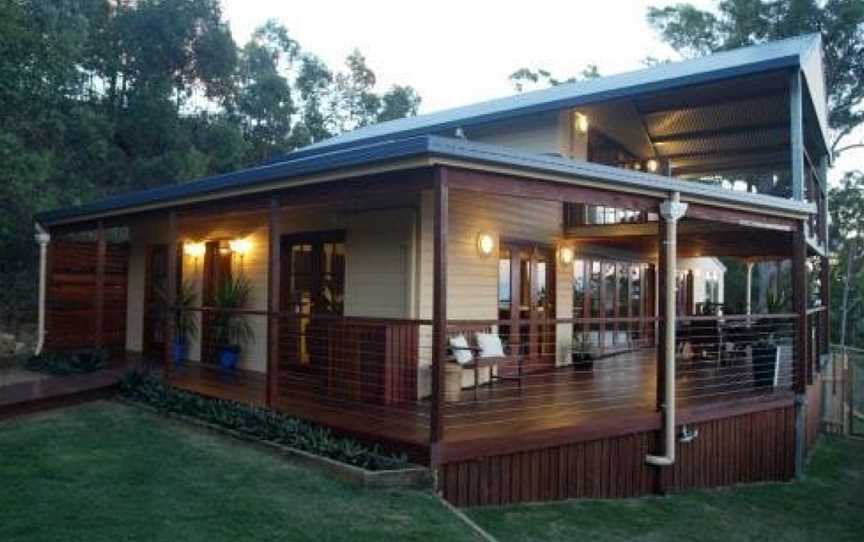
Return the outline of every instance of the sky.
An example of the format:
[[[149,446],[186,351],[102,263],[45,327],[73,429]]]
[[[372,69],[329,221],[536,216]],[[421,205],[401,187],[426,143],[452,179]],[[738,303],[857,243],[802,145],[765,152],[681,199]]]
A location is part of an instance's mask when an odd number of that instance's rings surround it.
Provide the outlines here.
[[[297,2],[266,0],[222,0],[225,14],[237,42],[243,44],[255,28],[270,18],[281,21],[304,50],[314,52],[333,68],[342,67],[346,56],[355,48],[360,50],[375,73],[382,91],[393,84],[412,85],[422,97],[421,113],[452,107],[515,93],[508,76],[519,67],[543,68],[562,78],[577,74],[587,65],[596,64],[603,76],[643,68],[642,60],[649,56],[661,59],[681,59],[676,51],[661,42],[645,18],[648,7],[672,4],[679,0],[577,0],[563,1],[535,0],[518,2],[479,0],[438,0],[433,3],[375,0],[340,2],[324,0]],[[849,169],[864,169],[864,149],[847,153],[835,165],[832,178]],[[715,2],[711,0],[689,0],[698,7],[711,7]]]

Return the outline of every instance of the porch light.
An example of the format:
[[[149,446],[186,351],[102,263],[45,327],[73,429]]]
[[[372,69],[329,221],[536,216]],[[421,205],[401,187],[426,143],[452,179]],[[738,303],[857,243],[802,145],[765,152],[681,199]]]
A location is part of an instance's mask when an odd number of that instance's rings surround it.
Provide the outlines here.
[[[559,250],[559,261],[564,265],[570,265],[574,260],[574,251],[572,247],[566,246],[562,246]]]
[[[589,119],[583,114],[579,112],[574,112],[573,117],[573,127],[575,132],[579,134],[587,134],[589,127]]]
[[[646,163],[646,169],[650,172],[655,173],[658,171],[659,167],[659,162],[655,159],[649,159]]]
[[[231,251],[241,256],[242,257],[251,250],[252,244],[250,240],[246,239],[236,239],[229,241],[229,247]]]
[[[183,244],[183,251],[185,255],[189,257],[197,260],[205,254],[206,248],[204,243],[198,242],[188,242]]]
[[[477,248],[480,255],[484,257],[488,256],[492,254],[495,248],[495,242],[494,238],[491,234],[482,232],[477,236]]]

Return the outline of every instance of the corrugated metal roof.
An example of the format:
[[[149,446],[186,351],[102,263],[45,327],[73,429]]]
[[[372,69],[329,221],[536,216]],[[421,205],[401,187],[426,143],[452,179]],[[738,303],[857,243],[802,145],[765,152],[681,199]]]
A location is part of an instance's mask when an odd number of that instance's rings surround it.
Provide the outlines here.
[[[755,74],[774,69],[801,67],[808,83],[822,78],[820,37],[814,34],[716,54],[692,60],[661,65],[629,73],[559,86],[435,113],[391,121],[359,129],[304,148],[261,166],[181,184],[177,184],[108,198],[89,204],[42,213],[35,218],[46,225],[79,220],[108,213],[119,213],[154,205],[169,205],[186,199],[256,187],[340,168],[358,167],[424,155],[436,155],[593,179],[623,186],[679,191],[683,194],[696,194],[716,200],[734,202],[793,212],[810,212],[808,204],[764,196],[737,193],[684,181],[562,158],[536,155],[502,147],[431,136],[459,126],[488,122],[652,92]],[[819,103],[824,85],[814,84],[811,90],[818,119],[824,119],[827,105]]]
[[[821,40],[819,34],[810,34],[759,45],[722,52],[694,59],[657,65],[650,68],[596,79],[581,81],[427,114],[385,122],[357,129],[305,147],[274,161],[290,159],[321,151],[377,141],[437,133],[457,127],[500,120],[539,112],[576,106],[648,92],[652,92],[758,73],[773,69],[800,67],[805,70],[805,80],[810,87],[823,135],[828,132],[824,124],[826,105],[822,91]]]
[[[679,191],[683,197],[692,197],[799,214],[814,212],[813,204],[756,194],[731,191],[716,187],[640,172],[565,158],[518,151],[505,147],[436,136],[420,136],[400,140],[366,144],[333,151],[325,151],[309,156],[203,179],[189,183],[173,185],[112,197],[84,205],[41,213],[36,216],[37,221],[48,226],[92,219],[96,217],[126,214],[144,208],[176,205],[188,199],[252,189],[265,189],[271,184],[306,180],[309,176],[337,169],[345,169],[423,157],[438,158],[503,167],[530,172],[544,173],[579,180],[601,181],[614,190],[640,189],[661,192]]]

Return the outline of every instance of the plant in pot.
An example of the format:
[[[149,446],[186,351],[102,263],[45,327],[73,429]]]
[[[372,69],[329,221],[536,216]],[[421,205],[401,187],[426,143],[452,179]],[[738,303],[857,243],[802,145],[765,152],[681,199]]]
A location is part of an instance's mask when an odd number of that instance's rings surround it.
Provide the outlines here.
[[[759,338],[752,346],[753,372],[754,387],[759,388],[773,387],[779,348],[777,334],[779,329],[776,320],[765,319],[753,325],[758,326]],[[782,294],[776,295],[769,291],[766,300],[766,309],[769,314],[777,314],[782,312],[786,306],[786,300]]]
[[[587,333],[577,333],[574,337],[572,351],[572,361],[574,368],[589,370],[593,369],[594,357],[592,350],[592,346]]]
[[[198,331],[198,324],[193,309],[197,303],[197,287],[193,281],[187,280],[180,285],[175,301],[175,335],[173,347],[173,357],[175,364],[182,365],[188,358],[189,342],[197,337]],[[167,304],[167,296],[165,292],[160,290],[157,295]]]
[[[252,288],[251,283],[242,273],[234,277],[227,278],[219,286],[212,301],[217,313],[214,324],[217,348],[220,366],[227,370],[234,369],[237,365],[242,347],[252,340],[254,333],[245,315],[240,312],[248,303]]]

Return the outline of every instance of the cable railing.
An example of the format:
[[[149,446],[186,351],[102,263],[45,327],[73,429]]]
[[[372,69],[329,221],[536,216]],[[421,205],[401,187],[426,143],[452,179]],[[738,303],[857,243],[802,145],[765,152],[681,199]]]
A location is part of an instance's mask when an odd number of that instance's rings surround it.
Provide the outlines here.
[[[557,318],[448,320],[445,341],[447,351],[441,371],[439,412],[445,438],[457,440],[584,424],[593,419],[656,413],[658,406],[658,331],[662,323],[656,318]],[[433,325],[431,320],[313,315],[259,311],[227,311],[250,321],[257,338],[232,372],[219,369],[219,361],[206,353],[219,346],[202,343],[199,360],[173,370],[172,383],[196,392],[265,404],[279,411],[348,431],[367,433],[415,443],[428,442],[433,421]],[[796,314],[678,317],[676,351],[677,403],[683,407],[764,396],[793,389],[798,375],[795,355]],[[189,310],[212,322],[222,310],[202,307]],[[215,337],[205,323],[201,338]]]

